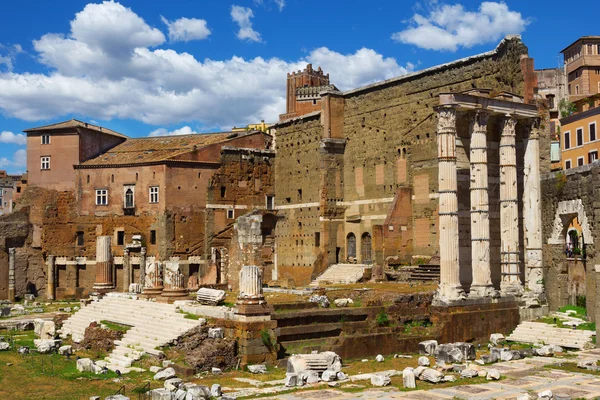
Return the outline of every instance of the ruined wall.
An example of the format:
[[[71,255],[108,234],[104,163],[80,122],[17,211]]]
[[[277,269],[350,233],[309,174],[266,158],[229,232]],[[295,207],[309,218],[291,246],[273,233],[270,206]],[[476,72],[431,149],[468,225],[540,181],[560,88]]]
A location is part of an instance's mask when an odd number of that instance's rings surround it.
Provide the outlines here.
[[[544,280],[549,308],[553,311],[566,304],[574,304],[577,294],[582,295],[581,290],[585,290],[588,316],[596,321],[596,278],[595,265],[600,263],[595,249],[600,236],[600,204],[598,200],[600,185],[600,167],[596,165],[588,165],[563,172],[548,173],[542,177],[542,216],[544,245],[543,249],[544,271]],[[568,226],[575,217],[582,224],[585,247],[585,258],[579,256],[577,261],[568,261],[565,252],[565,238]],[[585,287],[580,287],[583,280]]]

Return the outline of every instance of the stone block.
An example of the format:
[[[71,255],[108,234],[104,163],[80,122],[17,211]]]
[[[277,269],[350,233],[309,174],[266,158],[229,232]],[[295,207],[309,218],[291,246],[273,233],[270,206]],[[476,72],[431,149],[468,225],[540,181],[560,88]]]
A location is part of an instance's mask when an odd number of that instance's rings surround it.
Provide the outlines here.
[[[171,367],[169,367],[156,373],[153,378],[155,380],[164,380],[168,379],[173,378],[177,375],[176,374],[175,370]]]
[[[67,345],[59,347],[58,352],[61,355],[68,355],[73,354],[72,347],[71,345]]]
[[[173,397],[171,391],[167,389],[161,388],[157,389],[149,390],[148,394],[151,400],[172,400]]]
[[[489,369],[487,370],[486,379],[489,380],[499,380],[500,378],[500,374],[499,370],[495,369]]]
[[[157,373],[163,369],[164,368],[162,368],[158,366],[151,366],[150,368],[149,366],[149,371],[156,374]]]
[[[420,375],[419,379],[425,381],[432,383],[438,383],[443,379],[444,375],[440,372],[431,368],[426,368]]]
[[[285,386],[288,387],[294,387],[298,385],[298,375],[297,375],[293,373],[286,373],[285,382]]]
[[[94,372],[94,363],[91,359],[87,358],[82,358],[77,360],[76,365],[78,371],[81,372]]]
[[[495,333],[490,335],[490,342],[493,346],[497,346],[497,345],[505,342],[505,338],[503,334],[499,333]]]
[[[248,365],[247,367],[249,371],[250,372],[256,374],[263,374],[267,373],[267,368],[265,365],[259,364],[257,365]]]
[[[217,384],[213,384],[211,387],[211,395],[214,397],[220,397],[222,394],[222,390],[221,385]]]
[[[371,376],[371,380],[370,380],[372,385],[378,387],[382,387],[390,385],[391,381],[390,377],[386,375],[378,374],[374,374]]]
[[[419,354],[424,355],[433,356],[436,352],[437,347],[439,343],[435,340],[426,340],[428,341],[424,341],[420,342],[418,346],[419,350]]]
[[[335,307],[341,307],[339,308],[347,307],[353,304],[353,300],[349,298],[343,298],[334,300]]]
[[[335,381],[337,378],[337,373],[334,371],[327,370],[323,372],[321,378],[323,381],[328,382]]]
[[[35,335],[42,339],[53,339],[55,334],[55,323],[52,321],[47,321],[40,319],[34,319],[34,331]]]
[[[208,333],[208,337],[210,338],[214,338],[223,339],[224,337],[224,329],[222,328],[209,328]]]
[[[164,388],[169,390],[173,392],[177,390],[182,383],[182,379],[178,378],[170,378],[165,380],[164,384]]]
[[[376,356],[375,361],[381,363],[379,362],[383,362],[384,361],[384,357],[380,354]]]
[[[461,371],[461,378],[473,378],[478,376],[479,374],[480,373],[476,370],[472,369],[463,369],[465,370]]]
[[[413,368],[408,367],[403,370],[403,387],[412,389],[416,388],[416,383],[415,376]]]
[[[430,359],[424,356],[420,356],[418,360],[418,364],[419,366],[423,366],[428,367],[430,364]]]

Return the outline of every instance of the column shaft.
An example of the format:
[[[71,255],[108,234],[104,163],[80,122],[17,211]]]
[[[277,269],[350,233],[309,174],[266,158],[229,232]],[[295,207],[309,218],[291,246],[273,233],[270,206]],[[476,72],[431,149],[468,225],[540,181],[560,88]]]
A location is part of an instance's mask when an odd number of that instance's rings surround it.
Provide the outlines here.
[[[489,213],[487,142],[487,126],[489,115],[486,111],[477,111],[470,124],[471,137],[470,146],[470,167],[471,173],[470,177],[471,223],[471,243],[473,279],[469,295],[479,297],[495,295],[495,291],[492,285],[490,263],[490,238]]]
[[[109,236],[99,236],[96,240],[96,279],[93,288],[99,290],[115,289],[114,282],[112,278],[112,268],[111,237]]]
[[[123,262],[123,282],[122,289],[124,292],[128,292],[131,281],[131,260],[130,253],[128,249],[124,249]]]
[[[464,291],[460,282],[459,253],[458,205],[457,194],[456,140],[456,108],[448,106],[438,108],[438,177],[439,199],[440,243],[440,284],[437,294],[439,300],[447,302],[464,298]]]
[[[522,290],[519,267],[520,263],[519,250],[518,194],[517,179],[516,140],[516,118],[507,116],[503,121],[500,145],[500,214],[501,236],[501,270],[502,276],[501,289],[504,294],[520,294]]]
[[[47,300],[55,300],[55,256],[50,254],[47,258]]]
[[[139,279],[139,283],[142,287],[143,288],[145,283],[145,279],[146,261],[146,248],[142,247],[140,251],[139,262],[140,266]]]
[[[9,248],[9,258],[8,281],[8,300],[13,302],[16,300],[15,279],[15,275],[16,253],[16,248]]]

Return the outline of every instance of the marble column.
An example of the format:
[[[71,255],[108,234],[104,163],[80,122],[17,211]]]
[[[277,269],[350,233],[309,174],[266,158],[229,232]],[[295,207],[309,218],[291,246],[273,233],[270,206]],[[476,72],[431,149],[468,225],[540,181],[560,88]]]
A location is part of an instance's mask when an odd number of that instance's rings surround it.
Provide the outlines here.
[[[132,275],[131,268],[131,258],[129,249],[124,249],[123,258],[123,278],[122,291],[125,292],[129,292],[129,288],[131,281],[131,273]]]
[[[145,280],[146,258],[146,249],[147,248],[143,247],[140,249],[139,262],[139,270],[140,268],[139,277],[139,283],[143,289]]]
[[[184,276],[180,269],[179,265],[179,261],[166,261],[164,264],[164,287],[162,292],[162,296],[167,298],[180,297],[186,297],[188,294],[187,290],[185,287]]]
[[[145,276],[145,280],[143,284],[143,294],[150,296],[160,296],[164,288],[163,283],[163,270],[162,263],[158,261],[150,263],[146,267]]]
[[[522,286],[519,268],[520,263],[519,256],[519,231],[518,208],[517,167],[516,150],[516,118],[507,115],[502,122],[502,131],[499,149],[500,153],[500,217],[501,239],[501,290],[503,294],[518,295],[522,293]]]
[[[49,255],[46,260],[47,268],[47,300],[55,300],[55,255]]]
[[[9,248],[9,257],[8,280],[8,300],[13,302],[16,300],[15,279],[15,275],[16,253],[16,248]]]
[[[114,289],[115,287],[113,279],[111,245],[112,236],[98,236],[96,240],[96,277],[93,289],[101,291],[108,291]]]
[[[243,266],[239,273],[239,289],[238,304],[259,304],[264,301],[262,282],[262,274],[260,268],[257,266]]]
[[[464,291],[460,282],[459,251],[459,235],[458,212],[457,187],[456,144],[456,108],[452,106],[440,106],[438,110],[438,130],[437,134],[438,154],[439,219],[440,223],[440,284],[436,296],[439,301],[448,302],[464,298]]]
[[[537,303],[543,295],[544,289],[543,283],[542,252],[541,211],[540,159],[539,140],[539,119],[535,118],[532,122],[529,137],[525,140],[524,173],[523,210],[525,244],[525,279],[526,287],[531,295],[529,301],[531,303]]]
[[[496,295],[491,279],[490,256],[489,198],[488,193],[487,126],[489,115],[487,111],[476,111],[470,123],[471,138],[470,143],[470,192],[471,208],[470,212],[471,226],[472,273],[473,279],[470,291],[470,296],[477,297],[487,297]]]

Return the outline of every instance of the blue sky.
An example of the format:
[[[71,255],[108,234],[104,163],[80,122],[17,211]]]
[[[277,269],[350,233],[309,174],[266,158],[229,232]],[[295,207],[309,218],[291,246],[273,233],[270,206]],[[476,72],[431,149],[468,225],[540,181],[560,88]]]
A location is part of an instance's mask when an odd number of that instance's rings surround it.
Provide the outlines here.
[[[505,34],[521,33],[538,68],[556,67],[560,62],[559,51],[580,36],[600,34],[592,29],[598,19],[595,12],[577,13],[577,20],[561,10],[563,3],[551,0],[488,2],[475,1],[339,0],[176,0],[151,2],[146,0],[96,1],[62,0],[58,2],[31,0],[27,2],[3,2],[0,17],[0,168],[14,173],[26,170],[23,129],[73,118],[94,122],[133,137],[223,130],[261,120],[274,121],[285,108],[285,76],[288,71],[300,69],[308,62],[321,66],[339,88],[345,90],[492,49]],[[580,9],[598,10],[596,2],[581,0]]]

